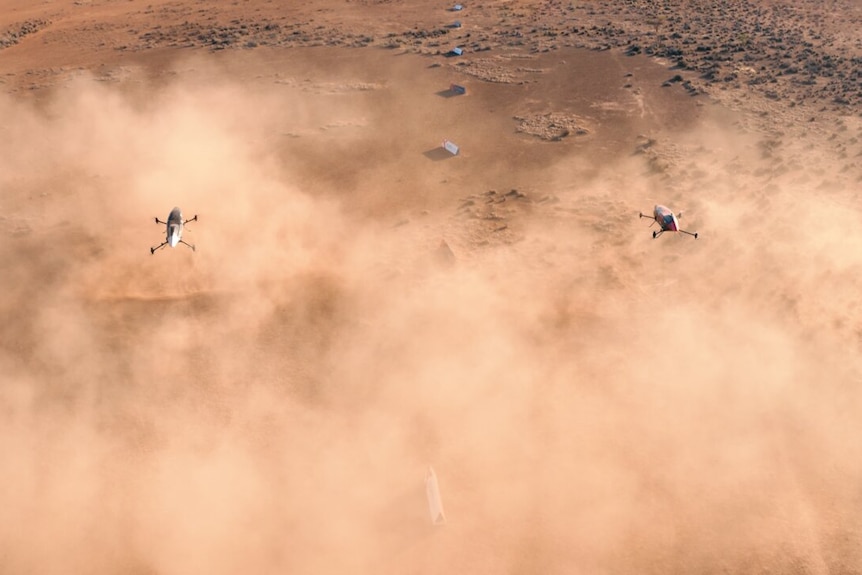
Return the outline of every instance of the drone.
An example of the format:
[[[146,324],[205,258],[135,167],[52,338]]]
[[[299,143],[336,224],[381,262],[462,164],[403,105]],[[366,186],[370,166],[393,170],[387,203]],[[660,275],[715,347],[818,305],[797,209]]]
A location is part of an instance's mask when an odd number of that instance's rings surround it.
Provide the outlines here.
[[[179,243],[183,243],[195,251],[195,246],[182,240],[182,234],[184,225],[191,221],[197,221],[197,215],[187,220],[183,219],[182,213],[179,207],[174,207],[171,211],[166,222],[159,220],[158,217],[154,217],[156,224],[162,224],[166,226],[166,240],[156,247],[150,247],[151,254],[167,245],[173,248]]]
[[[638,214],[640,218],[651,218],[660,225],[660,230],[652,232],[653,238],[656,238],[665,232],[678,232],[690,235],[697,239],[698,233],[680,229],[678,220],[682,218],[682,212],[676,215],[668,208],[662,205],[655,205],[652,217],[642,213]]]

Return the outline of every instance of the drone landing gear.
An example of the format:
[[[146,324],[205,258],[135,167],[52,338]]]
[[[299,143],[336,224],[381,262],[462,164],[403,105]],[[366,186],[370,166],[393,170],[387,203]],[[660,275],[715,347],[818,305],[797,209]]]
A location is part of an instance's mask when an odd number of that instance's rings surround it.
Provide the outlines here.
[[[677,230],[678,232],[693,236],[696,240],[699,234],[696,232],[691,232],[683,230]],[[666,230],[663,230],[659,231],[653,231],[652,235],[654,239],[660,236]]]

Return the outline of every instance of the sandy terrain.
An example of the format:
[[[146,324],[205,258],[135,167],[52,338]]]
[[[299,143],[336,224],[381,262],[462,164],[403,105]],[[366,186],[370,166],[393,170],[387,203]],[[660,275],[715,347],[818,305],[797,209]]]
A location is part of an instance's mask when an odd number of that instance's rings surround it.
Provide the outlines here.
[[[4,1],[0,16],[0,220],[2,279],[0,346],[0,573],[857,573],[862,571],[862,330],[858,281],[862,271],[860,5],[855,2],[634,2],[482,1],[456,13],[441,1],[326,0],[313,3],[89,0]],[[652,237],[649,222],[636,217],[660,202],[685,213],[681,224],[701,235]],[[184,238],[198,246],[148,251],[164,239],[162,220],[176,204],[191,218]],[[432,526],[422,483],[429,465],[435,468],[448,523]],[[446,137],[461,146],[456,157],[439,148]],[[450,83],[464,84],[467,95],[451,94]]]

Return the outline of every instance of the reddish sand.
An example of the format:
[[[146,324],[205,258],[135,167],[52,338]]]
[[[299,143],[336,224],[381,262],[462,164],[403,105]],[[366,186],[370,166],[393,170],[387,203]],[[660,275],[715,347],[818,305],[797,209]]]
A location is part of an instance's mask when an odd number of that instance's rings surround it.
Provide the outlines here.
[[[80,0],[37,3],[16,0],[0,10],[0,247],[2,267],[0,385],[0,564],[3,572],[24,573],[855,573],[862,564],[862,449],[859,273],[862,269],[858,8],[852,3],[678,2],[662,11],[643,3],[483,2],[453,13],[447,3],[324,0],[302,7],[261,0],[233,2]],[[652,240],[650,222],[637,217],[658,202],[683,213],[681,224],[700,236],[666,235]],[[175,205],[191,218],[184,245],[148,253],[165,238],[162,220]],[[435,469],[448,523],[432,526],[423,483],[429,465]],[[439,147],[445,138],[461,147],[456,157]]]

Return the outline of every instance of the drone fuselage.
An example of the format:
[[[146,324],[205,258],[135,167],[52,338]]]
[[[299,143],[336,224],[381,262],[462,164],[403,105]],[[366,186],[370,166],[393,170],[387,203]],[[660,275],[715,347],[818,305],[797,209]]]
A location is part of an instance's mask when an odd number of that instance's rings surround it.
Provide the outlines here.
[[[679,231],[679,225],[677,217],[670,209],[662,205],[655,205],[654,210],[654,219],[659,225],[662,231],[666,231],[675,232]]]
[[[183,220],[181,211],[177,206],[170,212],[166,226],[166,241],[170,247],[174,247],[182,240]]]

